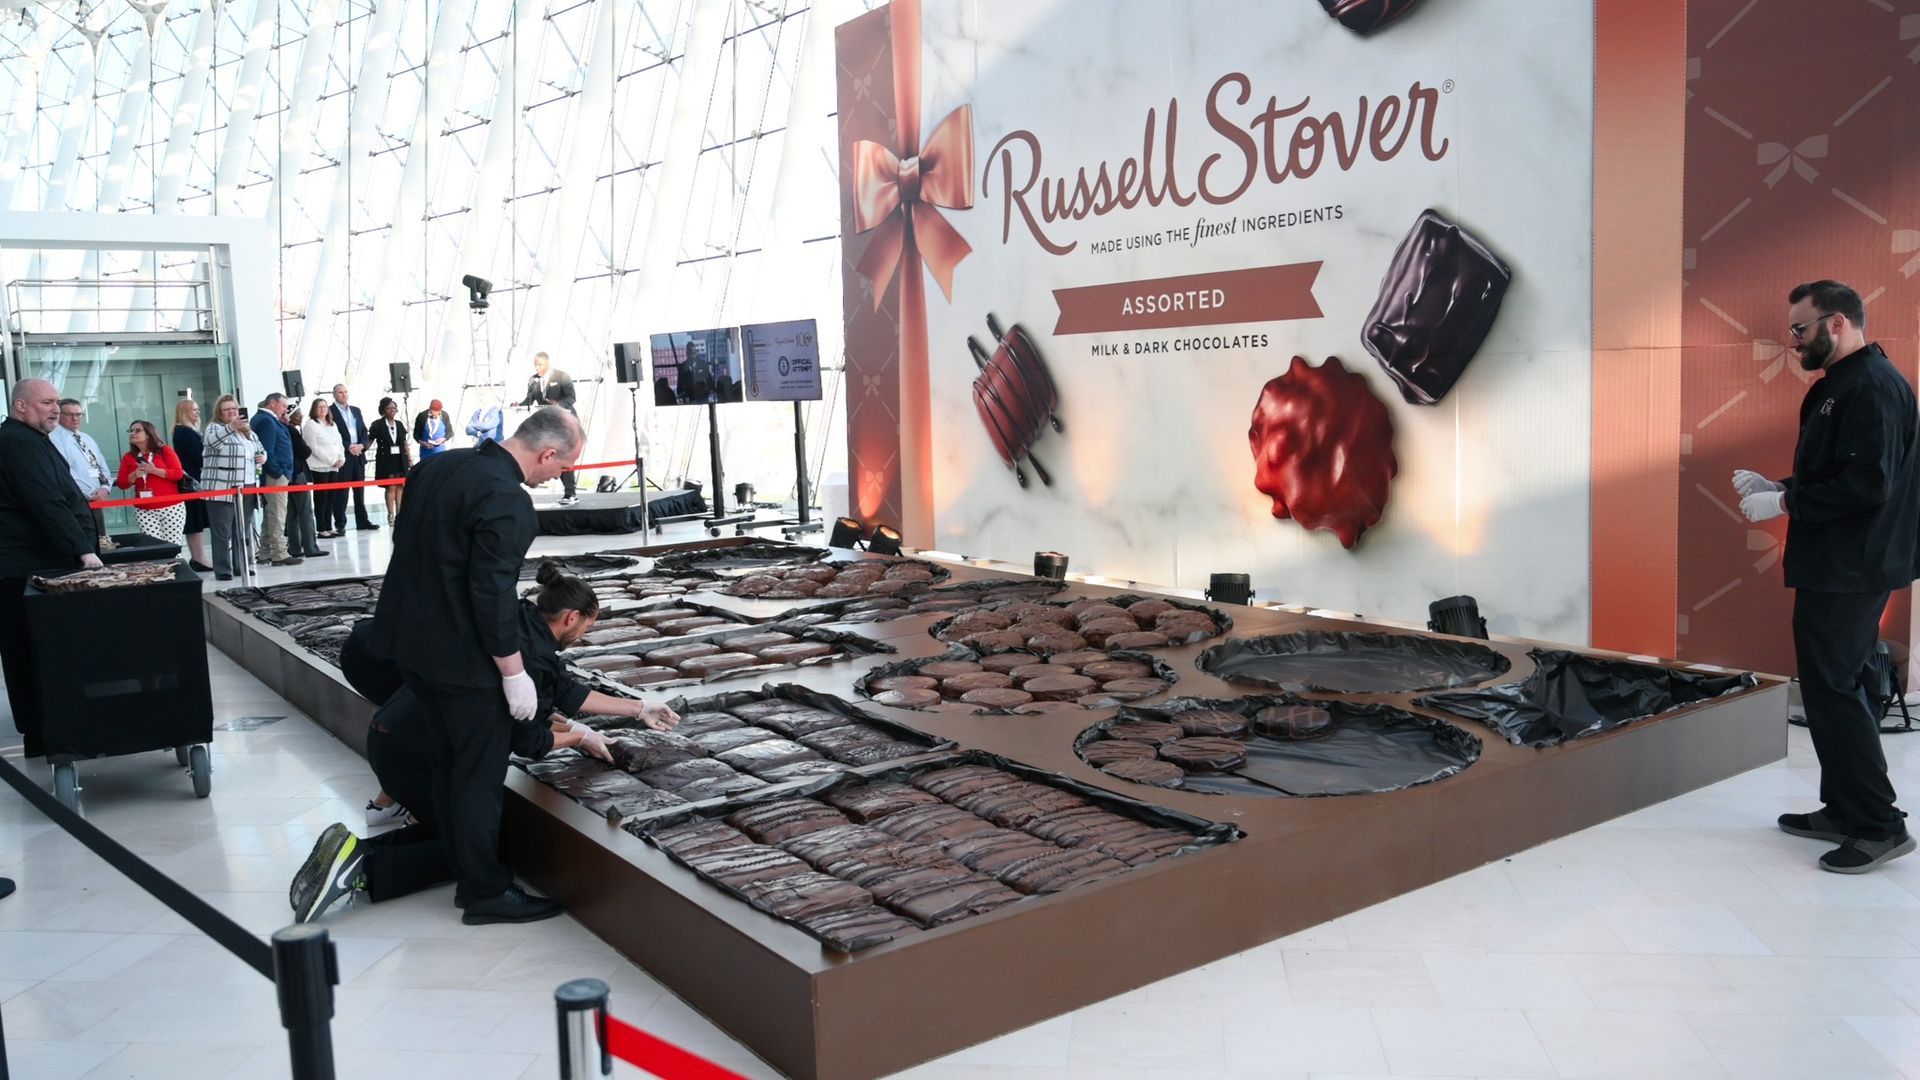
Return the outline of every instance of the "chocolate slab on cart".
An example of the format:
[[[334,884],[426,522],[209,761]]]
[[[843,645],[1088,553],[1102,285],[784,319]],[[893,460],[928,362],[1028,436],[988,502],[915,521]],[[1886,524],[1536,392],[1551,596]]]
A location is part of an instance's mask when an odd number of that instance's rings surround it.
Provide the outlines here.
[[[1112,708],[1124,702],[1157,696],[1168,691],[1180,677],[1172,668],[1149,653],[1127,651],[1065,650],[1045,655],[1022,649],[984,656],[963,646],[951,646],[944,655],[882,665],[861,676],[855,683],[856,693],[886,707],[958,715],[1002,716]]]
[[[1275,939],[1784,756],[1785,682],[1588,649],[1460,638],[1270,608],[1208,605],[1232,620],[1201,641],[1128,649],[1070,647],[1070,638],[988,654],[935,640],[933,625],[1009,602],[1131,611],[1156,598],[1183,612],[1198,605],[1139,586],[1064,585],[966,565],[939,564],[945,579],[878,596],[768,600],[727,596],[713,587],[752,579],[658,572],[652,559],[680,548],[620,551],[644,562],[591,579],[603,597],[655,582],[694,584],[605,615],[600,630],[633,630],[641,616],[732,619],[671,640],[598,641],[583,663],[666,645],[827,644],[807,631],[853,634],[846,659],[802,658],[779,672],[775,703],[748,666],[705,672],[672,739],[616,729],[617,767],[565,754],[507,772],[506,837],[517,872],[723,1029],[790,1076],[844,1078],[882,1076]],[[306,595],[206,597],[209,638],[348,744],[362,748],[368,712],[323,654],[373,586],[356,602],[317,588]],[[1240,837],[1104,875],[1108,852],[1030,850],[1107,819],[1093,812],[1058,836],[1038,837],[1015,821],[1025,786],[1107,794],[1172,815],[1235,827]],[[1010,777],[973,792],[1005,820],[961,808],[914,784],[939,756],[989,755]],[[628,825],[705,826],[706,855],[673,852],[623,830]],[[1023,679],[1065,702],[1030,712],[980,711],[980,694],[1025,690]],[[1660,691],[1617,703],[1585,678],[1619,663],[1643,669],[1630,684]],[[933,693],[940,708],[897,708],[861,693],[892,677]],[[793,569],[931,562],[869,557],[781,564]],[[1489,737],[1477,709],[1505,724],[1535,747]],[[855,865],[867,848],[934,865]],[[1598,721],[1554,697],[1579,683]],[[1125,701],[1111,689],[1132,679],[1154,689]],[[1116,700],[1083,708],[1084,680]],[[991,994],[952,994],[952,985],[991,987]],[[872,798],[842,797],[843,790],[882,787]],[[800,702],[810,692],[840,706]]]

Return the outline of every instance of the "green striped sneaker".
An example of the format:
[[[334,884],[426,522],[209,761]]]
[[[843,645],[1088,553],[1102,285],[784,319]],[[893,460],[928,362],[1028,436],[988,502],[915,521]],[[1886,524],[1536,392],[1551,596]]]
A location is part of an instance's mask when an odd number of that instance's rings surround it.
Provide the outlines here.
[[[305,923],[317,919],[364,888],[364,879],[361,870],[365,853],[364,844],[342,823],[334,823],[324,831],[293,880],[289,896],[296,922]]]

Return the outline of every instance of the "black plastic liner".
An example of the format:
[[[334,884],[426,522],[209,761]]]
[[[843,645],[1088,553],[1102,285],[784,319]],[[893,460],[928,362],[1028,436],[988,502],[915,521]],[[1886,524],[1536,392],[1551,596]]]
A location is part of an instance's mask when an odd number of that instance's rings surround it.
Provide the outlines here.
[[[1218,637],[1233,627],[1232,619],[1223,610],[1170,597],[1128,593],[1109,597],[1083,597],[1125,608],[1142,601],[1155,600],[1167,603],[1180,610],[1205,615],[1213,624],[1215,629],[1211,633],[1193,634],[1182,639],[1172,640],[1166,646],[1150,646],[1146,648],[1167,648],[1183,646]],[[929,634],[944,643],[959,644],[947,636],[952,621],[960,615],[976,609],[988,610],[1007,605],[1009,598],[997,598],[959,610],[929,627]],[[1032,600],[1025,601],[1043,606],[1064,609],[1075,600]]]
[[[1716,676],[1626,661],[1595,658],[1564,651],[1532,650],[1527,654],[1536,664],[1536,672],[1521,682],[1476,690],[1441,693],[1414,699],[1416,705],[1439,709],[1486,724],[1512,744],[1543,748],[1611,729],[1698,702],[1758,686],[1758,678],[1751,673]]]
[[[1508,672],[1512,664],[1505,656],[1489,648],[1467,642],[1405,634],[1305,631],[1282,635],[1225,641],[1202,652],[1196,662],[1199,669],[1233,683],[1297,691],[1333,693],[1396,693],[1455,688],[1480,683]]]
[[[1259,695],[1227,700],[1180,698],[1152,707],[1123,706],[1115,717],[1092,726],[1075,738],[1075,752],[1101,739],[1114,723],[1136,720],[1165,721],[1180,713],[1195,710],[1221,710],[1251,717],[1266,706],[1305,705],[1327,710],[1335,719],[1330,735],[1293,742],[1250,733],[1245,739],[1247,762],[1229,774],[1188,773],[1179,789],[1213,794],[1312,797],[1383,793],[1437,781],[1461,772],[1481,756],[1481,740],[1450,724],[1385,705],[1306,699],[1283,695]]]
[[[943,709],[930,706],[920,709],[903,709],[903,711],[986,716],[1030,715],[1075,710],[1094,710],[1121,705],[1121,701],[1109,699],[1105,705],[1082,705],[1072,701],[1035,701],[1012,709],[975,706],[957,701],[943,704],[965,706],[965,712],[961,708]],[[874,668],[855,681],[855,689],[862,697],[873,697],[869,688],[873,681],[893,676],[914,675],[926,664],[945,661],[979,662],[983,654],[963,646],[950,646],[945,654],[902,661]],[[1131,650],[1087,650],[1106,651],[1109,658],[1149,664],[1153,677],[1165,681],[1170,689],[1179,679],[1178,674],[1161,659],[1148,653]],[[1023,649],[1008,652],[1032,655],[1036,664],[1046,659]]]
[[[241,610],[279,629],[289,619],[303,615],[358,612],[370,614],[377,603],[381,578],[373,576],[332,579],[261,587],[236,587],[219,590],[216,595]]]
[[[678,576],[693,572],[733,576],[782,565],[818,562],[832,554],[828,549],[772,542],[757,542],[742,545],[686,551],[664,555],[654,561],[654,570]]]
[[[654,832],[691,822],[720,820],[740,810],[770,802],[798,797],[818,798],[855,785],[875,783],[909,783],[924,773],[971,764],[999,769],[1024,780],[1071,792],[1104,810],[1157,827],[1191,834],[1192,841],[1163,858],[1175,858],[1240,839],[1245,834],[1234,825],[1216,822],[1137,800],[981,751],[971,750],[903,764],[864,769],[858,773],[821,778],[792,790],[754,792],[719,804],[665,812],[648,818],[627,821],[622,828],[651,844]],[[890,938],[884,935],[865,940],[851,948],[823,937],[796,920],[780,918],[784,922],[812,935],[828,948],[849,952],[881,944]],[[750,904],[748,896],[688,865],[682,858],[655,843],[669,858],[734,898]],[[1041,898],[1038,894],[1013,903]]]
[[[555,563],[562,572],[573,576],[585,578],[631,569],[640,563],[640,558],[616,554],[581,553],[566,555],[552,555],[529,558],[523,561],[518,576],[523,581],[535,579],[541,564]]]
[[[567,659],[619,654],[637,655],[669,645],[708,641],[723,645],[729,637],[773,631],[792,634],[800,641],[825,643],[837,647],[838,652],[795,662],[769,663],[725,670],[702,677],[688,677],[638,686],[629,686],[593,670],[572,666],[571,671],[575,678],[592,684],[603,692],[630,697],[706,683],[849,661],[875,655],[892,654],[897,651],[893,646],[849,632],[820,627],[776,623],[731,628],[670,638],[658,638],[566,652]]]

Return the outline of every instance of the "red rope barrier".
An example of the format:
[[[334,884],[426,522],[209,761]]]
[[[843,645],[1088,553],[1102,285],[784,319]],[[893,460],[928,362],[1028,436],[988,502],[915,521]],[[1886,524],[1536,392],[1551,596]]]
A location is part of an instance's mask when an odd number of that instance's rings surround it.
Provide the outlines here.
[[[227,497],[243,491],[248,495],[326,491],[373,487],[398,486],[406,482],[405,477],[392,479],[316,484],[266,486],[252,486],[242,489],[236,488],[206,489],[169,495],[95,501],[89,503],[90,508],[101,509],[124,506],[139,507],[162,505],[170,506],[189,500]],[[636,460],[577,464],[564,471],[575,472],[631,467],[639,464]]]
[[[608,1035],[608,1048],[612,1055],[663,1080],[744,1080],[739,1074],[662,1040],[609,1015],[606,1019]]]

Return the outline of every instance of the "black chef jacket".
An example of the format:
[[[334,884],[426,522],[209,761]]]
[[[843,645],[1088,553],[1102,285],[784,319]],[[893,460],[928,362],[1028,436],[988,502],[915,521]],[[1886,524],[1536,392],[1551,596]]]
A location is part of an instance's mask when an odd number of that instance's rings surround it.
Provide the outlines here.
[[[1920,446],[1916,441],[1920,426],[1914,390],[1874,343],[1833,363],[1809,389],[1802,403],[1793,475],[1785,480],[1789,527],[1783,562],[1786,586],[1822,592],[1869,593],[1902,589],[1920,576]]]
[[[533,679],[539,699],[536,717],[542,719],[556,711],[570,716],[578,713],[585,703],[590,689],[572,677],[558,653],[558,647],[545,618],[541,616],[532,601],[522,601],[520,605],[521,642],[522,656],[528,675]]]
[[[415,469],[404,486],[408,512],[400,517],[375,616],[374,644],[408,675],[434,683],[465,687],[496,687],[502,680],[493,658],[521,651],[523,635],[517,595],[520,566],[536,533],[536,519],[521,470],[507,449],[488,441],[475,448],[448,451],[429,458]]]
[[[26,578],[40,571],[78,569],[80,558],[96,551],[95,527],[88,504],[73,482],[64,458],[46,434],[10,416],[0,423],[0,578]]]

